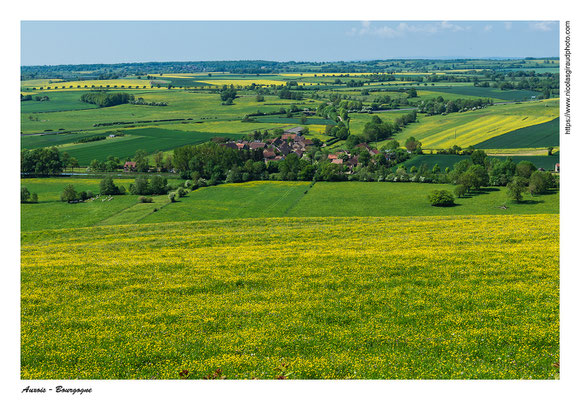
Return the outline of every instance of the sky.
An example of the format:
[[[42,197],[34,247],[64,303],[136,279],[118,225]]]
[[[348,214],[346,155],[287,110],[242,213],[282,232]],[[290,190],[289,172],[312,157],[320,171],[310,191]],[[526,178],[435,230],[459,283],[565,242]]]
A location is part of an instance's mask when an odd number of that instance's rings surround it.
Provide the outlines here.
[[[257,60],[280,61],[348,61],[400,58],[430,58],[555,57],[559,55],[559,23],[554,21],[298,21],[21,21],[21,65],[42,65],[174,61]]]

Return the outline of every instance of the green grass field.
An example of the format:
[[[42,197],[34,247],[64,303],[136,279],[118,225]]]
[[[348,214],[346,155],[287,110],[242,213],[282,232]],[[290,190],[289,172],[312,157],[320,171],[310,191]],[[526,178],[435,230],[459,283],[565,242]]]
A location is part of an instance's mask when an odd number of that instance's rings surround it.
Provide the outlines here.
[[[422,88],[421,87],[417,88],[418,100],[425,101],[440,97],[447,101],[451,100],[462,99],[469,99],[474,100],[482,97],[476,94],[468,95],[469,91],[459,89],[456,94],[454,91],[444,91],[430,90],[431,87],[435,88],[435,86],[426,86]],[[507,100],[501,98],[491,97],[487,96],[483,98],[490,98],[494,103],[503,102]],[[488,94],[494,94],[492,93],[485,93]]]
[[[268,112],[278,111],[282,107],[288,108],[292,104],[303,106],[316,107],[319,103],[313,100],[305,101],[280,100],[277,96],[265,96],[265,102],[257,102],[254,95],[242,95],[234,101],[234,105],[222,106],[219,94],[210,93],[192,92],[182,90],[153,89],[149,90],[131,90],[136,98],[141,97],[147,102],[168,102],[166,107],[126,104],[110,107],[73,111],[47,112],[40,115],[25,112],[21,112],[21,129],[23,133],[42,133],[48,129],[55,131],[62,129],[69,131],[93,129],[96,123],[133,122],[180,118],[191,118],[196,121],[213,119],[222,120],[233,119],[240,120],[246,115],[257,111]],[[29,119],[30,115],[39,116],[38,121]],[[82,92],[71,91],[80,99]],[[52,92],[45,92],[50,96]]]
[[[132,195],[113,196],[113,201],[104,201],[100,198],[96,200],[75,204],[64,203],[59,200],[65,185],[72,184],[77,192],[90,191],[98,195],[100,188],[100,179],[77,177],[63,177],[61,178],[31,178],[21,179],[21,185],[26,187],[32,193],[38,193],[39,204],[21,204],[21,228],[22,232],[49,229],[62,229],[76,227],[85,227],[103,224],[123,224],[134,223],[152,212],[155,207],[159,209],[165,206],[168,200],[168,196],[153,196],[155,203],[147,204],[138,204],[138,196]],[[120,178],[115,178],[114,182],[119,186],[124,186],[126,190],[135,179]],[[168,183],[177,183],[182,181],[178,179],[170,179]]]
[[[551,147],[559,146],[559,132],[560,122],[559,117],[548,122],[521,128],[479,143],[474,147],[482,149],[495,149],[525,147],[535,148],[553,146]]]
[[[154,214],[148,216],[141,222],[146,223],[159,222],[244,218],[275,217],[284,217],[303,197],[305,191],[309,188],[310,182],[278,182],[256,181],[242,184],[226,184],[213,187],[201,188],[190,193],[185,197]]]
[[[100,179],[61,178],[23,179],[21,184],[39,195],[39,204],[21,204],[22,217],[21,226],[23,231],[105,225],[247,218],[288,217],[332,217],[355,216],[359,217],[408,216],[487,215],[494,214],[505,215],[520,214],[559,213],[559,194],[555,192],[551,194],[532,197],[526,194],[524,203],[516,204],[507,199],[505,188],[490,188],[468,197],[456,199],[457,206],[449,208],[432,207],[427,200],[428,193],[436,189],[454,190],[452,185],[378,182],[319,182],[310,188],[310,182],[278,182],[258,181],[239,184],[228,184],[198,189],[174,203],[167,204],[167,196],[154,196],[155,205],[137,204],[137,195],[114,196],[113,200],[106,202],[98,201],[75,204],[60,203],[60,194],[66,184],[73,184],[77,190],[90,190],[98,194]],[[134,179],[115,179],[116,183],[128,189]],[[507,210],[498,208],[504,204],[509,205]]]
[[[436,92],[454,94],[461,96],[463,95],[468,96],[474,96],[486,98],[500,99],[504,101],[517,101],[528,100],[542,94],[539,92],[524,90],[503,90],[492,88],[468,86],[429,86],[427,90]]]
[[[481,215],[498,214],[503,215],[522,214],[559,213],[559,194],[555,193],[547,195],[532,197],[528,195],[523,204],[514,204],[508,199],[504,188],[490,188],[467,198],[455,198],[456,206],[447,208],[431,206],[427,198],[428,194],[434,190],[453,190],[453,185],[409,183],[368,182],[317,182],[287,215],[295,217],[302,216],[333,216],[337,217],[350,216],[364,217],[393,216],[422,216]],[[504,204],[508,206],[507,210],[498,208]]]
[[[144,218],[141,222],[145,223],[221,219],[273,217],[289,217],[398,216],[495,214],[508,215],[514,214],[559,213],[559,193],[532,197],[528,195],[523,204],[512,204],[507,198],[504,188],[492,188],[467,198],[456,199],[457,206],[449,208],[432,207],[426,198],[432,190],[440,189],[453,190],[453,185],[409,183],[363,182],[318,182],[312,188],[308,188],[309,182],[251,182],[249,183],[225,185],[206,188],[192,192],[178,202]],[[509,205],[507,210],[498,208],[504,204]]]
[[[70,184],[74,186],[77,191],[91,191],[98,195],[100,188],[100,183],[101,179],[93,178],[80,177],[62,177],[40,178],[25,178],[21,179],[21,185],[27,187],[30,191],[38,194],[40,203],[51,202],[59,202],[62,191],[65,186]],[[134,182],[134,179],[119,177],[115,177],[114,181],[117,186],[124,186],[127,190],[130,184]]]
[[[362,135],[365,124],[369,122],[374,115],[375,115],[382,119],[380,120],[393,122],[395,119],[411,112],[412,111],[406,110],[400,111],[394,110],[393,111],[381,112],[377,112],[372,114],[364,113],[353,113],[349,114],[350,119],[349,126],[351,134]]]
[[[239,137],[241,135],[226,133],[217,133],[186,131],[155,128],[142,128],[138,129],[120,130],[127,135],[116,138],[107,138],[106,140],[79,144],[67,144],[60,147],[59,150],[68,152],[73,157],[77,158],[81,165],[87,165],[94,159],[101,161],[106,160],[108,156],[113,156],[118,157],[123,160],[128,157],[133,157],[138,149],[142,149],[150,153],[169,150],[186,145],[197,144],[209,141],[212,137],[219,136],[225,136],[233,138]]]
[[[88,133],[60,134],[55,133],[40,135],[21,135],[21,149],[32,149],[45,147],[58,146],[75,142],[81,139],[99,136],[108,135],[110,132],[102,132],[98,133],[94,132],[86,132]]]
[[[36,101],[34,100],[21,102],[21,113],[42,113],[60,111],[82,110],[99,108],[97,105],[81,102],[80,98],[84,92],[78,92],[62,91],[60,92],[42,92],[43,95],[47,95],[50,99],[49,101]],[[39,114],[38,118],[43,118],[43,116]],[[33,98],[38,94],[34,94]]]

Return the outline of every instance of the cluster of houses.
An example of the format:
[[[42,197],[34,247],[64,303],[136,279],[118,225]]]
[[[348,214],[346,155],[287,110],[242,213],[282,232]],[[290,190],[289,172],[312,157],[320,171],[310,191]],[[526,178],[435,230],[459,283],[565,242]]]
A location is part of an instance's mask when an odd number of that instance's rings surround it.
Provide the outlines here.
[[[329,162],[340,165],[345,165],[351,170],[358,165],[359,161],[359,156],[351,153],[345,150],[340,150],[336,152],[328,155]],[[369,153],[371,157],[380,154],[379,150],[371,148],[368,144],[362,143],[355,146],[356,149],[365,150]]]
[[[243,140],[226,142],[221,145],[239,150],[254,150],[261,149],[263,152],[264,162],[283,160],[288,154],[295,153],[300,159],[309,147],[313,145],[313,141],[302,136],[302,132],[303,128],[297,127],[286,130],[279,138],[273,139],[269,139],[263,142],[259,141],[249,141]]]
[[[264,162],[283,160],[288,154],[295,153],[300,159],[307,150],[309,146],[313,145],[313,141],[302,136],[302,127],[296,127],[285,131],[279,138],[273,139],[269,139],[263,142],[257,141],[249,141],[243,140],[226,142],[221,145],[239,150],[245,149],[250,150],[263,149]],[[339,150],[328,155],[328,160],[332,163],[346,166],[351,172],[359,163],[359,156],[351,153],[345,150]],[[362,143],[355,146],[358,152],[367,150],[371,157],[380,154],[379,150],[372,148],[367,143]],[[389,160],[389,153],[385,156]]]
[[[312,140],[306,138],[302,135],[303,127],[295,127],[284,131],[280,137],[263,141],[249,141],[245,140],[229,141],[220,145],[237,150],[262,150],[265,162],[284,160],[289,154],[294,153],[300,158],[307,152],[308,148],[314,144]],[[355,154],[345,150],[337,150],[336,152],[328,154],[327,158],[331,163],[346,166],[350,172],[359,164],[359,152],[367,150],[371,157],[380,154],[379,150],[372,148],[367,143],[361,143],[354,147],[359,150]],[[136,170],[136,163],[131,161],[127,161],[123,168],[125,172],[132,172]],[[390,154],[388,153],[384,156],[389,160]]]

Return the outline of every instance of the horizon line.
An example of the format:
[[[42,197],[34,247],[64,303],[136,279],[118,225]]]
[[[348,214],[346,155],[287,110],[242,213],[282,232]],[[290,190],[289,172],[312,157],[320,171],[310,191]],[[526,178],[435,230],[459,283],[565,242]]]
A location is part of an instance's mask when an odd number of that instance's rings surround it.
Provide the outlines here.
[[[280,63],[303,63],[307,64],[314,63],[361,63],[375,61],[389,61],[412,60],[437,60],[441,61],[484,60],[520,60],[529,59],[533,60],[550,59],[560,59],[560,55],[556,56],[546,56],[538,57],[524,56],[504,57],[496,56],[474,57],[462,57],[446,56],[425,58],[421,57],[406,57],[386,58],[374,59],[342,60],[308,61],[303,60],[299,61],[295,60],[284,61],[253,59],[240,59],[234,60],[230,59],[212,60],[195,60],[179,61],[175,60],[169,61],[138,61],[116,62],[106,63],[108,62],[71,64],[21,64],[20,67],[46,67],[69,66],[109,65],[141,64],[186,63],[221,62],[246,62],[250,61],[257,62]]]

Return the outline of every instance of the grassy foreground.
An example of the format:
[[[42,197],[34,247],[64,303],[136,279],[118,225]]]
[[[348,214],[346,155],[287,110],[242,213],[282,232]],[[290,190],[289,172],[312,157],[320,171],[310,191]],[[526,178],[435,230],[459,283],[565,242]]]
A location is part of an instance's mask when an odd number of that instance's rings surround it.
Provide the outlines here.
[[[21,336],[21,379],[180,379],[180,374],[197,380],[220,369],[228,379],[318,379],[439,379],[458,378],[507,379],[550,379],[558,376],[554,363],[559,361],[559,215],[517,215],[511,216],[295,218],[256,219],[98,227],[22,233]]]
[[[257,181],[200,188],[188,194],[174,203],[168,203],[167,195],[153,196],[153,204],[139,204],[137,195],[113,196],[111,201],[89,201],[78,204],[69,204],[60,202],[60,195],[66,184],[73,184],[77,190],[99,191],[99,179],[62,178],[21,179],[21,184],[39,196],[39,204],[21,204],[21,231],[28,231],[87,227],[98,225],[122,225],[134,223],[150,223],[247,218],[288,217],[338,217],[429,216],[473,215],[494,214],[504,215],[521,214],[557,214],[559,210],[559,192],[553,191],[544,195],[533,196],[526,194],[520,204],[508,200],[505,188],[487,188],[456,200],[456,207],[432,207],[427,198],[432,190],[453,190],[454,186],[447,184],[397,183],[387,182],[318,182],[312,186],[310,182],[270,181]],[[128,188],[134,179],[115,179],[116,183]],[[170,184],[179,183],[177,179],[169,179]]]

